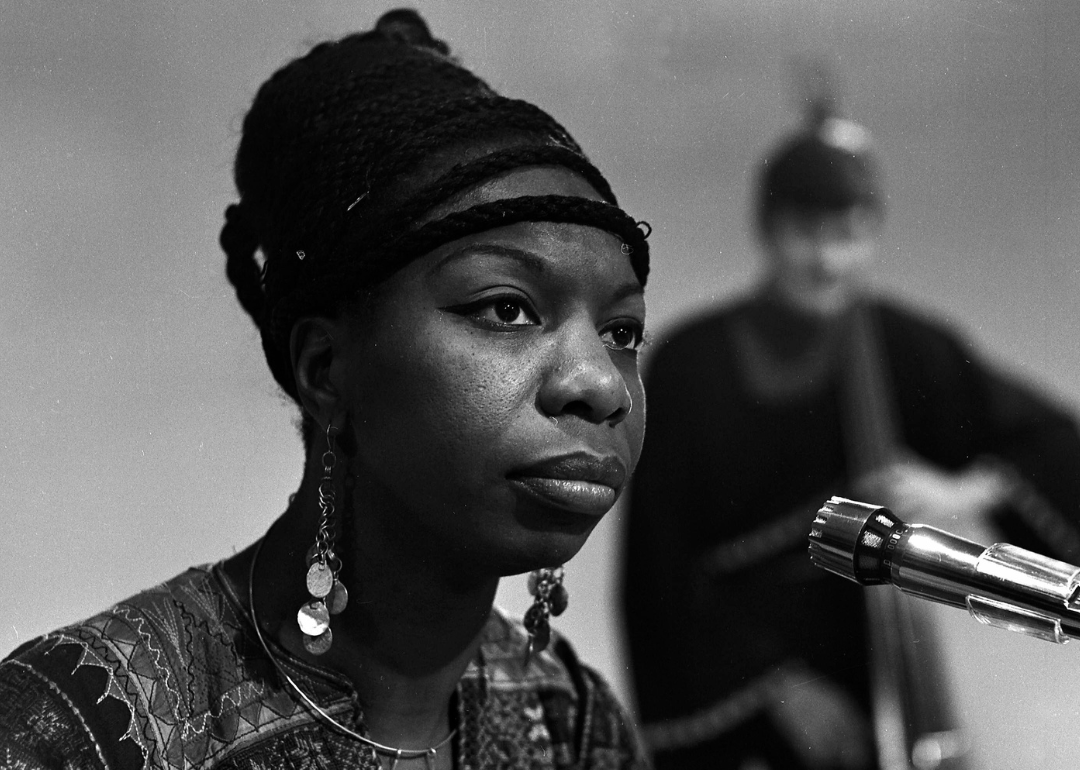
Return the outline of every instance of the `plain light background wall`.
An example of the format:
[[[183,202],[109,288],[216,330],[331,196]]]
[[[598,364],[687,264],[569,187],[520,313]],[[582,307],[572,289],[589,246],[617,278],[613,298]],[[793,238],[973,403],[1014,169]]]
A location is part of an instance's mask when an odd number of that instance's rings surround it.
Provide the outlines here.
[[[231,294],[217,242],[224,207],[234,199],[230,173],[240,122],[257,86],[284,62],[326,37],[369,26],[390,4],[324,0],[223,3],[206,0],[7,0],[0,11],[0,643],[0,655],[34,635],[89,614],[194,564],[218,559],[260,537],[298,482],[302,459],[293,410],[275,390],[253,328]],[[650,324],[656,340],[679,318],[747,288],[757,268],[748,215],[749,186],[756,161],[799,118],[792,106],[788,61],[793,54],[827,55],[840,73],[847,112],[874,132],[884,161],[889,211],[878,283],[963,330],[980,354],[1043,387],[1072,410],[1080,412],[1080,257],[1080,65],[1080,4],[1070,0],[613,0],[609,2],[434,0],[414,3],[458,55],[502,92],[536,101],[565,123],[611,180],[626,210],[652,223],[653,272],[648,291]],[[1074,767],[1080,758],[1080,653],[979,627],[958,612],[944,611],[955,680],[983,768]],[[557,625],[628,696],[612,590],[619,532],[616,510],[567,569],[572,607]],[[500,603],[519,613],[527,604],[523,581],[514,577],[500,590]]]

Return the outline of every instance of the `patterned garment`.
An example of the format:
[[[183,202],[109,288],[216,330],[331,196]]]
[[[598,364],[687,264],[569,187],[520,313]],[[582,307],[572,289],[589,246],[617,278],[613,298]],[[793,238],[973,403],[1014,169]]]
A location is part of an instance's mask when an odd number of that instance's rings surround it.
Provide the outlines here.
[[[7,769],[74,768],[208,768],[238,770],[345,768],[380,769],[378,758],[370,747],[326,725],[289,691],[258,642],[242,604],[218,566],[196,567],[91,619],[27,642],[0,664],[0,767]],[[555,638],[550,648],[524,665],[525,633],[521,625],[493,609],[477,658],[466,670],[454,697],[458,731],[454,740],[455,766],[463,770],[510,768],[556,770],[560,768],[644,768],[646,764],[632,724],[598,674],[578,663],[566,640]],[[325,711],[362,734],[365,730],[357,694],[347,679],[280,653],[289,674]]]

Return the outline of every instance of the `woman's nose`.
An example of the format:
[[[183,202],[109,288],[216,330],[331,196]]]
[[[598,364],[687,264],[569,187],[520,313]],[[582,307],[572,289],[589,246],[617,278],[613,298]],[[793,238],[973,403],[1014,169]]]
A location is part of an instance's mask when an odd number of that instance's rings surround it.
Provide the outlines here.
[[[540,391],[540,407],[546,416],[553,417],[573,415],[595,424],[606,422],[615,426],[626,417],[632,407],[632,398],[624,377],[612,358],[612,352],[604,343],[592,325],[581,325],[585,328],[566,329],[554,351]]]

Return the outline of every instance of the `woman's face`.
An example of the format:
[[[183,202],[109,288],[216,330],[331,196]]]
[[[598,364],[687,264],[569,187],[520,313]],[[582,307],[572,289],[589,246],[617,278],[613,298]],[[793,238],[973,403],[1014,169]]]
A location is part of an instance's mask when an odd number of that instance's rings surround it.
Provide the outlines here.
[[[644,434],[645,400],[637,365],[645,313],[642,289],[618,238],[600,229],[557,223],[520,223],[454,241],[410,263],[383,284],[370,311],[348,325],[349,341],[341,381],[357,439],[357,527],[376,527],[381,538],[399,539],[400,546],[481,574],[511,574],[564,562],[577,552],[597,522],[623,492],[638,459]],[[486,200],[517,195],[558,194],[599,198],[587,183],[564,169],[540,168],[514,172],[456,200],[446,210],[461,209]]]

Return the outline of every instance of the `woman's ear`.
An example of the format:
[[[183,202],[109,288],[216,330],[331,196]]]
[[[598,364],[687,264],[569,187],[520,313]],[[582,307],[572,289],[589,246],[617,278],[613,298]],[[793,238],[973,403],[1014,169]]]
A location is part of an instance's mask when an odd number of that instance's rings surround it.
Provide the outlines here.
[[[341,325],[334,320],[323,317],[301,318],[293,327],[290,338],[290,359],[299,398],[303,408],[319,426],[326,426],[343,411],[342,396],[340,385],[344,362],[346,335]]]

